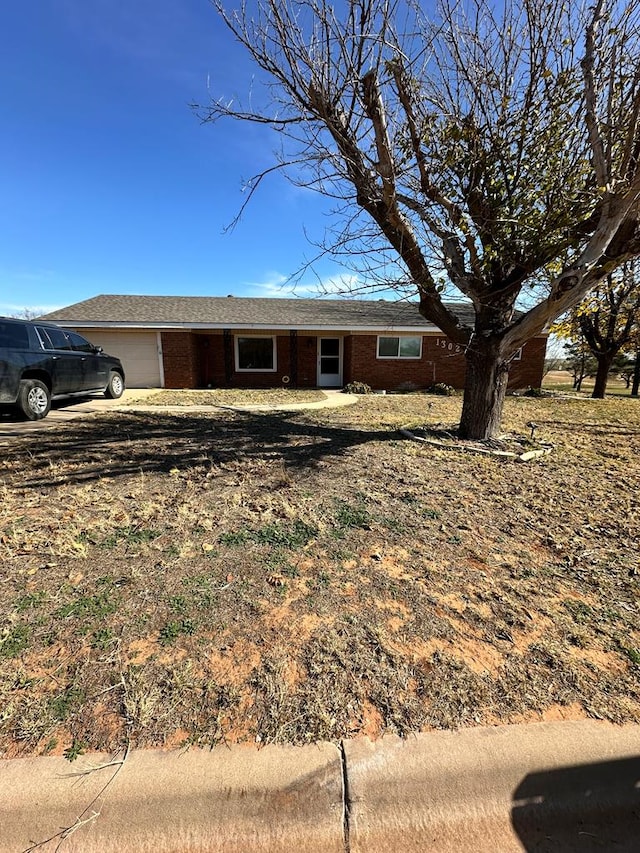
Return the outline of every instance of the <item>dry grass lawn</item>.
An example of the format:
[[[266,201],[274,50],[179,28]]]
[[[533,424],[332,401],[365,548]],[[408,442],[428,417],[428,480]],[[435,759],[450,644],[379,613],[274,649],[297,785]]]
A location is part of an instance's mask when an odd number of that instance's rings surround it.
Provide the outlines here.
[[[504,428],[528,436],[527,422],[537,422],[537,437],[554,445],[553,454],[527,464],[415,443],[400,436],[397,427],[454,423],[459,414],[460,397],[370,396],[347,408],[294,413],[154,413],[106,414],[3,440],[0,456],[2,593],[0,604],[0,749],[3,756],[64,752],[70,759],[88,749],[242,741],[298,743],[353,735],[590,716],[616,721],[640,721],[640,632],[638,626],[640,451],[640,403],[636,400],[508,399]]]
[[[182,390],[162,390],[140,399],[140,403],[146,406],[178,406],[182,407],[193,406],[234,406],[247,404],[254,405],[284,405],[314,402],[325,400],[326,396],[321,390],[313,389],[291,389],[281,388],[244,390],[244,389]]]

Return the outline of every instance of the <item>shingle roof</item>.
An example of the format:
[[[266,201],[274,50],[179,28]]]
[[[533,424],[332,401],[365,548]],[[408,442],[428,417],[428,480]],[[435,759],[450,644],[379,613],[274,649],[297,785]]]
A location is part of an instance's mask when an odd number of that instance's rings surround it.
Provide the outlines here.
[[[417,303],[405,301],[327,299],[170,296],[100,295],[47,314],[45,319],[66,325],[153,326],[233,327],[298,328],[321,327],[333,330],[421,327],[432,329],[436,328],[419,314]],[[448,303],[463,324],[473,325],[473,308],[469,303]]]

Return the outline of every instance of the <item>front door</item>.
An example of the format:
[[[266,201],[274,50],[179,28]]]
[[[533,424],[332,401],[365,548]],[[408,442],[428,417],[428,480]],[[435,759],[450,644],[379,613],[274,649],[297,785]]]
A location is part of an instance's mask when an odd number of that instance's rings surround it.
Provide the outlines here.
[[[342,338],[336,337],[322,337],[318,339],[318,387],[336,388],[342,386],[342,356],[343,342]]]

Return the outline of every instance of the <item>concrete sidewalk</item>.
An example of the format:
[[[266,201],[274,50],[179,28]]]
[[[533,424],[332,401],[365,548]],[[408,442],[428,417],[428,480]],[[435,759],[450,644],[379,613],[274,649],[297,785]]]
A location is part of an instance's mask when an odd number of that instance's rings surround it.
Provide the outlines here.
[[[373,743],[365,739],[300,747],[220,746],[211,751],[196,749],[181,752],[136,751],[115,764],[107,755],[83,756],[72,764],[58,757],[0,761],[0,851],[52,850],[91,851],[250,853],[254,851],[316,853],[372,853],[376,851],[447,853],[509,853],[513,851],[637,851],[640,847],[640,726],[617,727],[596,720],[427,733],[401,740],[393,735]]]
[[[164,411],[175,412],[198,411],[202,412],[215,411],[222,409],[234,411],[263,412],[292,412],[304,410],[313,410],[344,407],[356,403],[358,399],[357,395],[347,394],[339,390],[332,390],[322,389],[325,399],[317,401],[295,403],[253,404],[231,404],[175,406],[167,405],[158,406],[144,403],[144,399],[138,402],[133,398],[129,401],[115,401],[119,404],[112,408],[125,411]]]

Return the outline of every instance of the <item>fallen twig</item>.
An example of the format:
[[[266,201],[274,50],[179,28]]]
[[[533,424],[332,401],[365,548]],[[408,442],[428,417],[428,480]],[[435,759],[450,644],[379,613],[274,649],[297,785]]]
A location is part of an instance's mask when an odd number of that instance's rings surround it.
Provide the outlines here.
[[[438,440],[420,436],[417,435],[407,428],[403,427],[398,430],[400,434],[409,439],[420,443],[424,443],[445,450],[453,450],[492,456],[516,460],[524,462],[549,454],[553,448],[548,446],[524,452],[520,454],[512,451],[502,451],[460,443],[448,444]]]
[[[99,770],[114,766],[118,767],[111,777],[76,818],[73,824],[63,828],[46,839],[36,843],[25,849],[22,853],[29,853],[59,838],[55,851],[60,850],[62,843],[80,828],[100,816],[102,805],[88,817],[84,817],[98,800],[102,797],[118,775],[125,763],[129,754],[130,747],[128,742],[122,759],[95,766],[76,773],[64,774],[64,777],[79,777],[88,775]]]

